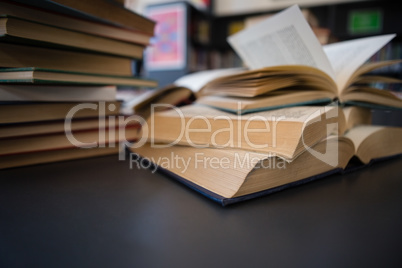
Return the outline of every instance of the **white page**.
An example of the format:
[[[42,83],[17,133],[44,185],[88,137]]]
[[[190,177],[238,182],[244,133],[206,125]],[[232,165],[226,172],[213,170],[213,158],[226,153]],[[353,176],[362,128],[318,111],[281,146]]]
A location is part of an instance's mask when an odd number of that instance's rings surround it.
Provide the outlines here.
[[[190,89],[194,92],[198,92],[205,84],[213,80],[213,79],[225,76],[230,75],[236,74],[244,71],[246,69],[242,68],[228,68],[224,69],[216,69],[196,72],[183,76],[175,81],[174,83],[175,85],[185,87]]]
[[[298,6],[295,5],[265,20],[228,37],[228,41],[242,59],[250,69],[255,69],[272,66],[297,64],[315,67],[327,73],[329,76],[334,77],[332,67],[317,38],[307,22]]]
[[[388,34],[379,36],[362,38],[353,40],[347,41],[326,45],[324,46],[324,50],[333,67],[337,84],[339,89],[343,89],[352,74],[374,54],[392,39],[395,37],[395,34]]]

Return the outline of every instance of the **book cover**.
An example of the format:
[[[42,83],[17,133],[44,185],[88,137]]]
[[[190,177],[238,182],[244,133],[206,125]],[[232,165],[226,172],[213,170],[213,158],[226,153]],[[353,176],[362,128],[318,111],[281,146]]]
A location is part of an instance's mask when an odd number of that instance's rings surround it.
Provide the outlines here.
[[[156,169],[159,173],[166,175],[175,180],[181,183],[187,187],[195,191],[213,201],[218,203],[223,206],[225,206],[249,200],[257,198],[266,196],[272,194],[294,187],[308,183],[320,179],[327,177],[333,174],[341,173],[342,169],[338,168],[319,174],[297,181],[276,187],[269,189],[242,196],[230,198],[226,198],[220,195],[206,189],[182,177],[177,174],[170,171],[159,166],[157,166]],[[155,167],[155,164],[150,162],[146,158],[141,159],[146,162]]]

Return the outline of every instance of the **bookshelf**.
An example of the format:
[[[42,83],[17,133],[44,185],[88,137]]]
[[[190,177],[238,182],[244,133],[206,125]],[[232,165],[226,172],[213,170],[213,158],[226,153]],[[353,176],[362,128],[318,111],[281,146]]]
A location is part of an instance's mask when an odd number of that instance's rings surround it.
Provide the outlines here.
[[[348,2],[357,2],[368,1],[366,0],[283,0],[279,1],[271,0],[250,0],[246,1],[238,0],[216,0],[214,3],[214,11],[217,16],[231,16],[236,15],[249,14],[261,12],[268,12],[280,10],[295,4],[305,7],[319,6],[331,4],[331,5],[336,4]]]
[[[193,5],[187,2],[173,2],[169,3],[154,4],[147,6],[144,12],[147,16],[159,22],[160,27],[156,27],[155,37],[153,41],[153,45],[146,51],[144,59],[144,70],[146,76],[159,81],[160,86],[168,85],[183,75],[194,72],[211,69],[224,68],[241,65],[240,59],[228,46],[219,44],[220,40],[217,36],[222,35],[223,31],[215,22],[216,18],[212,13],[211,7],[206,9],[200,9]],[[170,28],[164,24],[174,20],[178,20],[184,26],[181,28],[175,28],[173,35]],[[183,49],[175,55],[168,47],[180,47]],[[166,40],[168,36],[174,36],[176,40],[172,40],[169,44]],[[171,12],[175,9],[181,10],[179,15]],[[155,65],[156,54],[160,55]],[[174,57],[177,61],[171,60]],[[164,58],[168,60],[163,61]]]

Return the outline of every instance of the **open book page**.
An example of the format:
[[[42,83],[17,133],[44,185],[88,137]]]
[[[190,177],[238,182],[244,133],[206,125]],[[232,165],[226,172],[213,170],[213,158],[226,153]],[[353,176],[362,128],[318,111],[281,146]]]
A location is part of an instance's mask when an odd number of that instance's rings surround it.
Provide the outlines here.
[[[353,128],[345,134],[346,137],[350,139],[353,143],[356,149],[357,150],[362,142],[369,136],[378,131],[384,128],[385,127],[380,126],[366,125],[361,125]]]
[[[334,70],[339,93],[342,92],[348,81],[355,71],[371,57],[375,53],[391,40],[396,34],[388,34],[379,36],[363,38],[331,44],[324,46],[324,50]]]
[[[334,78],[332,67],[323,50],[321,45],[308,24],[298,6],[295,5],[263,21],[233,35],[228,38],[228,41],[249,68],[255,69],[272,66],[285,65],[306,65],[318,68]]]
[[[134,113],[132,112],[136,112],[145,106],[150,105],[150,102],[156,98],[156,97],[161,95],[165,92],[171,90],[172,86],[168,86],[163,88],[155,90],[149,90],[139,94],[140,95],[131,98],[131,99],[124,101],[122,106],[121,111],[123,114],[130,115]]]
[[[186,75],[176,80],[174,83],[177,86],[185,87],[190,89],[194,92],[198,92],[201,88],[209,82],[216,78],[235,74],[240,73],[246,69],[243,68],[228,68],[224,69],[217,69],[197,72]]]
[[[241,120],[248,121],[246,120],[267,121],[294,122],[304,123],[310,121],[315,122],[321,120],[321,115],[326,114],[328,119],[338,114],[338,107],[334,106],[303,106],[289,107],[275,110],[265,111],[241,115],[230,113],[206,106],[194,104],[190,105],[184,106],[179,109],[173,109],[164,111],[157,114],[157,115],[166,117],[187,118],[193,118],[191,117],[199,118],[201,117],[215,120]],[[154,118],[150,118],[151,121]]]

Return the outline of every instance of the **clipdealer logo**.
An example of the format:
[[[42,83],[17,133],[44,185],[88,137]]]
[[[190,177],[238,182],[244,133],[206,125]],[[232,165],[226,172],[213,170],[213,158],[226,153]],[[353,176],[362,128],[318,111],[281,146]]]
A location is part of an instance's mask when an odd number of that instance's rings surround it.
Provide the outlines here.
[[[326,106],[309,115],[308,119],[304,123],[304,129],[305,129],[314,124],[320,123],[324,125],[326,129],[326,137],[333,135],[338,135],[339,131],[339,125],[338,120],[332,120],[339,118],[339,108],[338,104],[332,104],[327,106]],[[329,141],[330,140],[326,140],[325,145],[325,149],[323,153],[314,149],[313,146],[307,144],[303,134],[301,138],[305,150],[317,159],[333,167],[337,167],[339,160],[339,144],[337,139]],[[325,114],[325,119],[320,115]]]
[[[238,122],[242,120],[241,115],[233,116],[215,116],[212,121],[220,120],[227,123],[228,128],[217,129],[213,130],[211,126],[211,119],[204,115],[193,115],[190,119],[186,118],[181,109],[169,104],[155,104],[151,105],[151,114],[148,120],[150,127],[144,118],[135,114],[129,116],[117,115],[112,115],[106,116],[109,112],[113,112],[117,109],[116,105],[103,102],[97,103],[81,103],[72,108],[67,114],[64,123],[64,128],[66,136],[70,143],[77,147],[84,148],[95,148],[114,147],[119,146],[121,149],[119,155],[119,160],[126,160],[125,147],[136,148],[143,146],[146,142],[150,142],[152,148],[166,148],[179,144],[182,139],[186,140],[188,145],[197,148],[215,147],[213,148],[239,147],[243,142],[250,148],[258,150],[269,147],[275,148],[277,145],[277,132],[278,124],[286,120],[286,116],[273,115],[269,118],[257,115],[248,116],[246,122],[241,126]],[[173,142],[162,144],[155,142],[153,138],[155,129],[153,120],[155,113],[161,109],[175,111],[180,119],[179,135]],[[97,140],[83,142],[76,138],[73,131],[72,122],[77,113],[86,109],[97,110],[99,119]],[[320,124],[326,128],[327,136],[338,131],[338,125],[337,120],[330,120],[339,116],[338,105],[331,105],[320,108],[317,108],[314,113],[311,113],[305,121],[303,128],[316,127],[312,124]],[[338,165],[338,149],[333,147],[338,146],[337,142],[327,142],[325,152],[321,152],[314,149],[312,143],[305,140],[305,136],[303,134],[300,139],[305,150],[316,158],[334,167]],[[134,142],[127,139],[125,130],[131,124],[137,124],[142,133]],[[209,132],[211,138],[209,143],[203,144],[196,143],[191,140],[191,134],[200,134]],[[252,142],[249,135],[262,135],[269,133],[271,138],[270,140],[265,140],[264,144],[257,144]],[[217,142],[217,136],[224,132],[227,132],[229,138],[223,142]],[[205,127],[192,128],[191,124],[197,120],[203,122]],[[260,121],[259,128],[253,128],[249,126],[256,121]],[[326,118],[322,117],[325,113]]]

